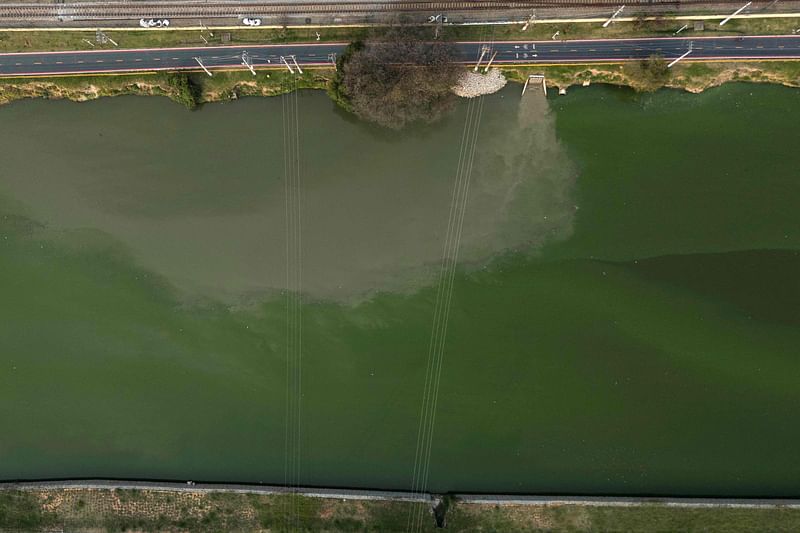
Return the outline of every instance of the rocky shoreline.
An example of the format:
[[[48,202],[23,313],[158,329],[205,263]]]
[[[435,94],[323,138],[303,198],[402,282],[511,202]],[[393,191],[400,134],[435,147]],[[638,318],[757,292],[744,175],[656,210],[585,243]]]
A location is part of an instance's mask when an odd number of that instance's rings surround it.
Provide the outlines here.
[[[460,97],[468,98],[472,98],[483,95],[490,94],[497,92],[507,84],[507,80],[501,71],[496,68],[492,68],[489,72],[485,74],[468,70],[461,77],[458,84],[453,88],[453,92]]]

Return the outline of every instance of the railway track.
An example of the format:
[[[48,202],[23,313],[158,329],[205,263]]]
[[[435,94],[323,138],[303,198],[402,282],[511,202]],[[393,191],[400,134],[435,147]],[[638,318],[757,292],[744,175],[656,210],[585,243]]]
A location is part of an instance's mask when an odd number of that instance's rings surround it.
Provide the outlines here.
[[[152,18],[233,18],[238,17],[301,14],[361,14],[399,12],[457,12],[487,10],[508,11],[552,7],[583,7],[620,5],[621,0],[481,0],[463,1],[385,1],[330,3],[279,3],[259,1],[247,2],[125,2],[100,2],[36,4],[0,4],[0,20],[14,21],[73,20],[116,20],[145,17]],[[623,0],[627,6],[673,6],[707,4],[709,0]],[[714,0],[713,3],[734,3],[740,0]]]

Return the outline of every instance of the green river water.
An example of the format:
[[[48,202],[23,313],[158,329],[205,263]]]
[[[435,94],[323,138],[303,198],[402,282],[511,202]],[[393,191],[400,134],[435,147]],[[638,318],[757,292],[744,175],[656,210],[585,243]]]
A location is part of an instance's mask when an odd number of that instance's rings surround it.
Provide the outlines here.
[[[800,496],[800,173],[798,166],[800,92],[776,86],[729,85],[697,95],[665,91],[643,97],[617,88],[592,87],[547,100],[510,88],[485,100],[450,313],[428,486],[435,491]],[[247,99],[188,111],[164,99],[124,97],[85,103],[28,100],[0,108],[0,479],[98,477],[282,482],[284,478],[286,318],[286,234],[281,99]],[[404,489],[410,486],[438,273],[466,107],[437,128],[384,134],[338,113],[323,92],[299,95],[303,188],[302,234],[303,340],[300,484]]]

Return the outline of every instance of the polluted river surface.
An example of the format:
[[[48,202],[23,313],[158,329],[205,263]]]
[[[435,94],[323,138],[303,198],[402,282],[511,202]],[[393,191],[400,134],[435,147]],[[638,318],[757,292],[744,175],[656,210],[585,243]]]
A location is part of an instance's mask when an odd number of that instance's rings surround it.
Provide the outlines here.
[[[474,155],[464,141],[466,102],[442,125],[399,133],[382,132],[340,114],[322,92],[302,92],[297,99],[300,155],[299,240],[289,244],[282,112],[288,99],[245,99],[189,112],[165,99],[125,97],[90,102],[26,101],[0,107],[0,479],[100,477],[282,483],[286,466],[287,250],[297,247],[302,284],[302,387],[297,481],[304,485],[406,489],[411,485],[438,284],[460,156],[474,157],[448,315],[427,488],[434,491],[529,493],[800,496],[800,423],[800,180],[796,159],[800,92],[776,86],[729,85],[697,96],[670,91],[641,96],[620,88],[592,87],[549,99],[511,87],[484,99]]]

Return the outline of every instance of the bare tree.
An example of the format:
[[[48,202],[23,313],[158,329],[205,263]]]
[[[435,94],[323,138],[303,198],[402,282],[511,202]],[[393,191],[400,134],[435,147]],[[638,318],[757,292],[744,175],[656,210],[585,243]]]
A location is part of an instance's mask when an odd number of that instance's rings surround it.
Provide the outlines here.
[[[456,62],[456,50],[450,43],[426,40],[420,34],[420,30],[406,26],[396,26],[381,36],[374,36],[365,41],[352,44],[340,59],[336,78],[331,85],[331,95],[340,105],[363,119],[393,129],[398,129],[415,122],[430,123],[435,122],[453,108],[455,100],[452,88],[457,82],[461,69]]]

